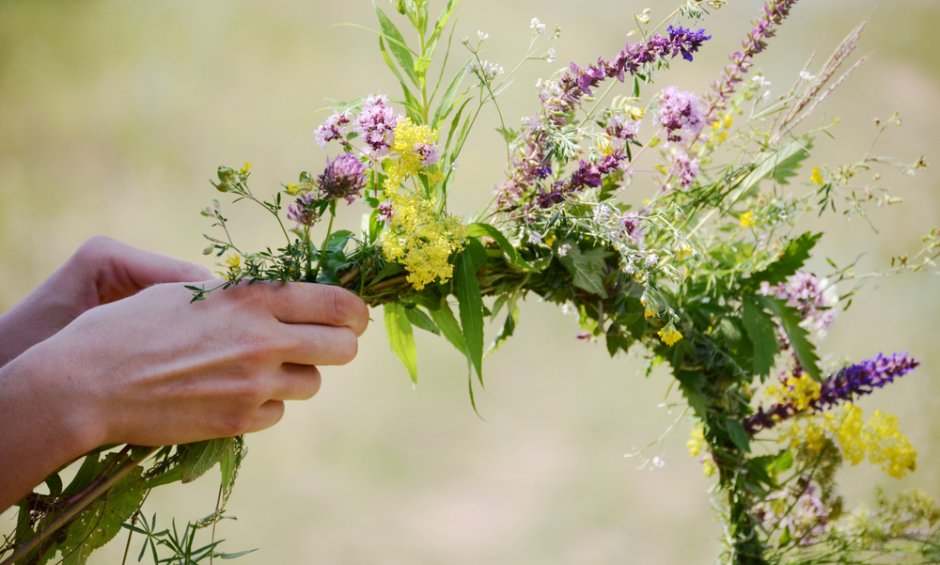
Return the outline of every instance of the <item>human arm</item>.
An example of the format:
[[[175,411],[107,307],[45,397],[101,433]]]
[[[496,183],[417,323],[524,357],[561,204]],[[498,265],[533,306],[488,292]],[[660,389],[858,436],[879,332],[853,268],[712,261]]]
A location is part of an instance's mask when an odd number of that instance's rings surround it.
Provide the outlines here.
[[[318,391],[320,378],[317,365],[345,364],[356,355],[358,339],[368,322],[368,310],[359,298],[339,288],[305,284],[256,283],[210,294],[206,301],[190,304],[191,294],[182,284],[160,284],[123,299],[87,310],[53,336],[33,346],[0,369],[0,461],[6,462],[0,475],[0,508],[8,507],[54,470],[88,451],[108,444],[168,445],[251,432],[271,426],[282,417],[285,400],[310,398]]]

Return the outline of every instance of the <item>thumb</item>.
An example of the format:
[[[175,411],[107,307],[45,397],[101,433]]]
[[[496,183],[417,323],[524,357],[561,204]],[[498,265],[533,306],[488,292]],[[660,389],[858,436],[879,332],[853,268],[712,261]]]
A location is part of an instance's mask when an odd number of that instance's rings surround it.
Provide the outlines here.
[[[132,295],[146,288],[157,284],[168,283],[204,281],[213,278],[212,273],[204,267],[164,255],[135,248],[114,240],[106,240],[103,244],[102,254],[105,260],[100,263],[98,268],[97,285],[100,303],[112,302]]]

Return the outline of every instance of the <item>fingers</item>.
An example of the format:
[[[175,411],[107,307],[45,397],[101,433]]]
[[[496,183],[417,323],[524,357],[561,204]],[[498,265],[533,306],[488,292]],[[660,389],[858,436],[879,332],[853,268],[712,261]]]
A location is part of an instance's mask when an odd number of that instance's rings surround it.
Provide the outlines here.
[[[316,365],[327,366],[344,365],[350,362],[356,357],[358,350],[358,339],[356,334],[347,327],[340,327],[294,324],[282,324],[280,328],[284,337],[284,344],[280,354],[284,362],[305,365]]]
[[[321,384],[321,376],[319,370],[314,366],[308,365],[284,364],[276,375],[271,400],[285,401],[290,400],[307,400],[313,397],[319,391]]]
[[[363,334],[368,324],[369,314],[368,308],[362,300],[354,294],[342,288],[324,285],[299,283],[265,285],[271,311],[278,320],[291,324],[315,324],[350,328],[357,336]]]
[[[91,263],[94,268],[96,285],[101,303],[108,303],[125,298],[153,285],[164,283],[202,281],[212,278],[211,272],[204,267],[159,254],[134,248],[109,238],[95,237],[86,242],[76,254],[79,259]]]

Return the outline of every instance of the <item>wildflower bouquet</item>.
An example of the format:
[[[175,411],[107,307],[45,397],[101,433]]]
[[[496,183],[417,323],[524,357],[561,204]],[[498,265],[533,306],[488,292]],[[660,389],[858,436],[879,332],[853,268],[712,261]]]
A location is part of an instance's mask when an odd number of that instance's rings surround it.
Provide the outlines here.
[[[688,447],[707,475],[713,476],[726,539],[723,563],[864,563],[900,553],[940,563],[940,509],[920,493],[880,499],[876,510],[846,510],[835,481],[838,467],[867,461],[895,478],[914,471],[917,455],[896,417],[878,410],[867,416],[855,402],[913,371],[919,362],[903,352],[842,365],[821,363],[816,345],[858,286],[849,268],[834,265],[827,279],[807,270],[813,249],[823,235],[800,228],[806,215],[832,213],[863,214],[867,203],[890,204],[897,200],[876,183],[858,187],[862,174],[884,166],[911,173],[926,165],[922,157],[910,165],[867,153],[857,162],[836,167],[809,166],[815,138],[829,130],[799,128],[863,60],[850,61],[865,24],[853,30],[819,69],[804,68],[787,94],[774,98],[754,64],[798,1],[767,0],[742,43],[706,94],[653,86],[658,70],[691,61],[712,36],[694,23],[725,2],[688,0],[657,26],[646,11],[635,16],[637,28],[622,51],[585,66],[574,64],[538,84],[539,109],[520,123],[505,120],[498,98],[515,73],[482,58],[485,34],[463,41],[468,60],[454,71],[453,16],[458,0],[448,0],[434,19],[428,0],[395,0],[393,13],[376,6],[380,53],[402,88],[400,99],[374,94],[339,108],[315,131],[316,141],[330,153],[323,170],[303,173],[268,199],[250,188],[251,167],[220,167],[213,185],[222,194],[263,207],[277,223],[282,242],[257,252],[239,247],[219,201],[203,211],[215,229],[205,253],[224,259],[224,282],[217,288],[192,287],[194,298],[253,280],[302,281],[344,286],[383,311],[390,346],[416,381],[415,327],[441,336],[467,358],[469,395],[474,407],[476,382],[482,383],[486,320],[499,321],[490,350],[512,336],[520,325],[520,302],[529,295],[576,310],[586,339],[602,340],[612,356],[641,346],[654,362],[669,364],[695,423]],[[243,453],[240,438],[150,450],[139,448],[89,456],[70,487],[50,479],[50,496],[35,495],[22,506],[16,553],[42,564],[57,551],[79,562],[134,516],[128,528],[144,535],[154,555],[195,531],[220,519]],[[508,159],[491,204],[468,221],[448,211],[448,195],[457,182],[456,164],[480,115],[489,107],[497,113]],[[137,510],[147,491],[159,485],[196,478],[219,462],[223,478],[219,509],[180,535],[160,531]],[[925,236],[923,249],[892,264],[892,273],[932,267],[940,249],[940,231]],[[553,60],[556,34],[534,18],[526,60]],[[361,231],[335,229],[334,218],[352,205],[364,211]],[[215,540],[193,557],[191,540],[189,560],[219,554]],[[876,138],[899,119],[876,123]],[[410,40],[395,19],[413,28]]]

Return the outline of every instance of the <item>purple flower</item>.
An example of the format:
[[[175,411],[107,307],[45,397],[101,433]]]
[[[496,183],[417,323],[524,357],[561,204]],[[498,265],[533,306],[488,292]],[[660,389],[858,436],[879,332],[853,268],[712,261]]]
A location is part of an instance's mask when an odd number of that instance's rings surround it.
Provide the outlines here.
[[[293,204],[289,206],[287,214],[288,219],[308,228],[313,226],[319,219],[319,212],[315,209],[317,202],[313,194],[307,193],[298,197]]]
[[[787,305],[799,311],[803,317],[803,326],[807,329],[814,330],[819,334],[823,334],[835,321],[835,312],[834,308],[838,300],[835,290],[827,281],[820,279],[811,273],[799,271],[783,282],[772,286],[765,282],[761,285],[760,293],[786,301]]]
[[[357,128],[365,143],[371,150],[373,156],[379,157],[385,155],[390,148],[394,139],[394,132],[400,118],[389,105],[385,95],[369,96],[364,104],[360,115],[357,121]]]
[[[350,123],[350,116],[348,112],[336,112],[317,128],[314,133],[316,141],[321,147],[325,147],[329,142],[337,139],[342,140],[344,146],[349,145],[345,140],[345,136],[347,132],[346,128]]]
[[[437,147],[432,144],[421,144],[414,149],[416,153],[421,156],[423,164],[426,166],[434,165],[439,159]]]
[[[671,25],[667,28],[673,47],[679,51],[684,59],[690,62],[693,61],[693,53],[699,49],[705,41],[711,39],[711,36],[707,34],[703,28],[696,31],[678,26]]]
[[[775,35],[776,29],[789,14],[792,8],[799,0],[768,0],[764,6],[761,18],[754,22],[754,26],[742,42],[742,51],[733,52],[730,57],[731,63],[726,66],[718,80],[714,83],[707,101],[706,122],[710,124],[715,122],[726,108],[730,97],[736,90],[738,85],[753,65],[753,58],[766,49],[767,41]]]
[[[394,214],[393,207],[391,200],[387,200],[380,203],[377,208],[378,216],[377,216],[379,220],[387,224],[390,224]]]
[[[859,397],[868,395],[916,369],[921,363],[904,353],[887,356],[879,353],[877,357],[843,368],[823,381],[818,398],[810,403],[810,408],[815,411],[821,411],[833,407],[842,402],[849,402]],[[762,407],[745,421],[745,427],[751,435],[763,430],[772,428],[779,422],[794,416],[800,412],[792,403],[776,403],[766,409]]]
[[[692,185],[699,173],[699,163],[697,159],[690,158],[686,151],[678,150],[673,154],[672,161],[672,168],[670,172],[670,178],[675,180],[678,188],[686,192]]]
[[[634,140],[639,132],[640,122],[631,120],[620,114],[613,114],[608,118],[606,126],[606,134],[613,140],[624,141],[629,141]]]
[[[366,180],[365,167],[353,153],[345,153],[331,161],[328,160],[325,169],[317,178],[317,184],[323,197],[332,199],[345,198],[349,204],[360,196]]]
[[[629,211],[624,213],[620,220],[623,228],[623,234],[630,239],[638,247],[642,248],[645,231],[642,225],[643,216],[635,212]]]
[[[670,86],[664,89],[660,95],[660,108],[657,114],[658,121],[667,131],[667,139],[671,142],[681,142],[696,137],[700,132],[705,123],[703,113],[697,98],[692,92],[682,91]]]

